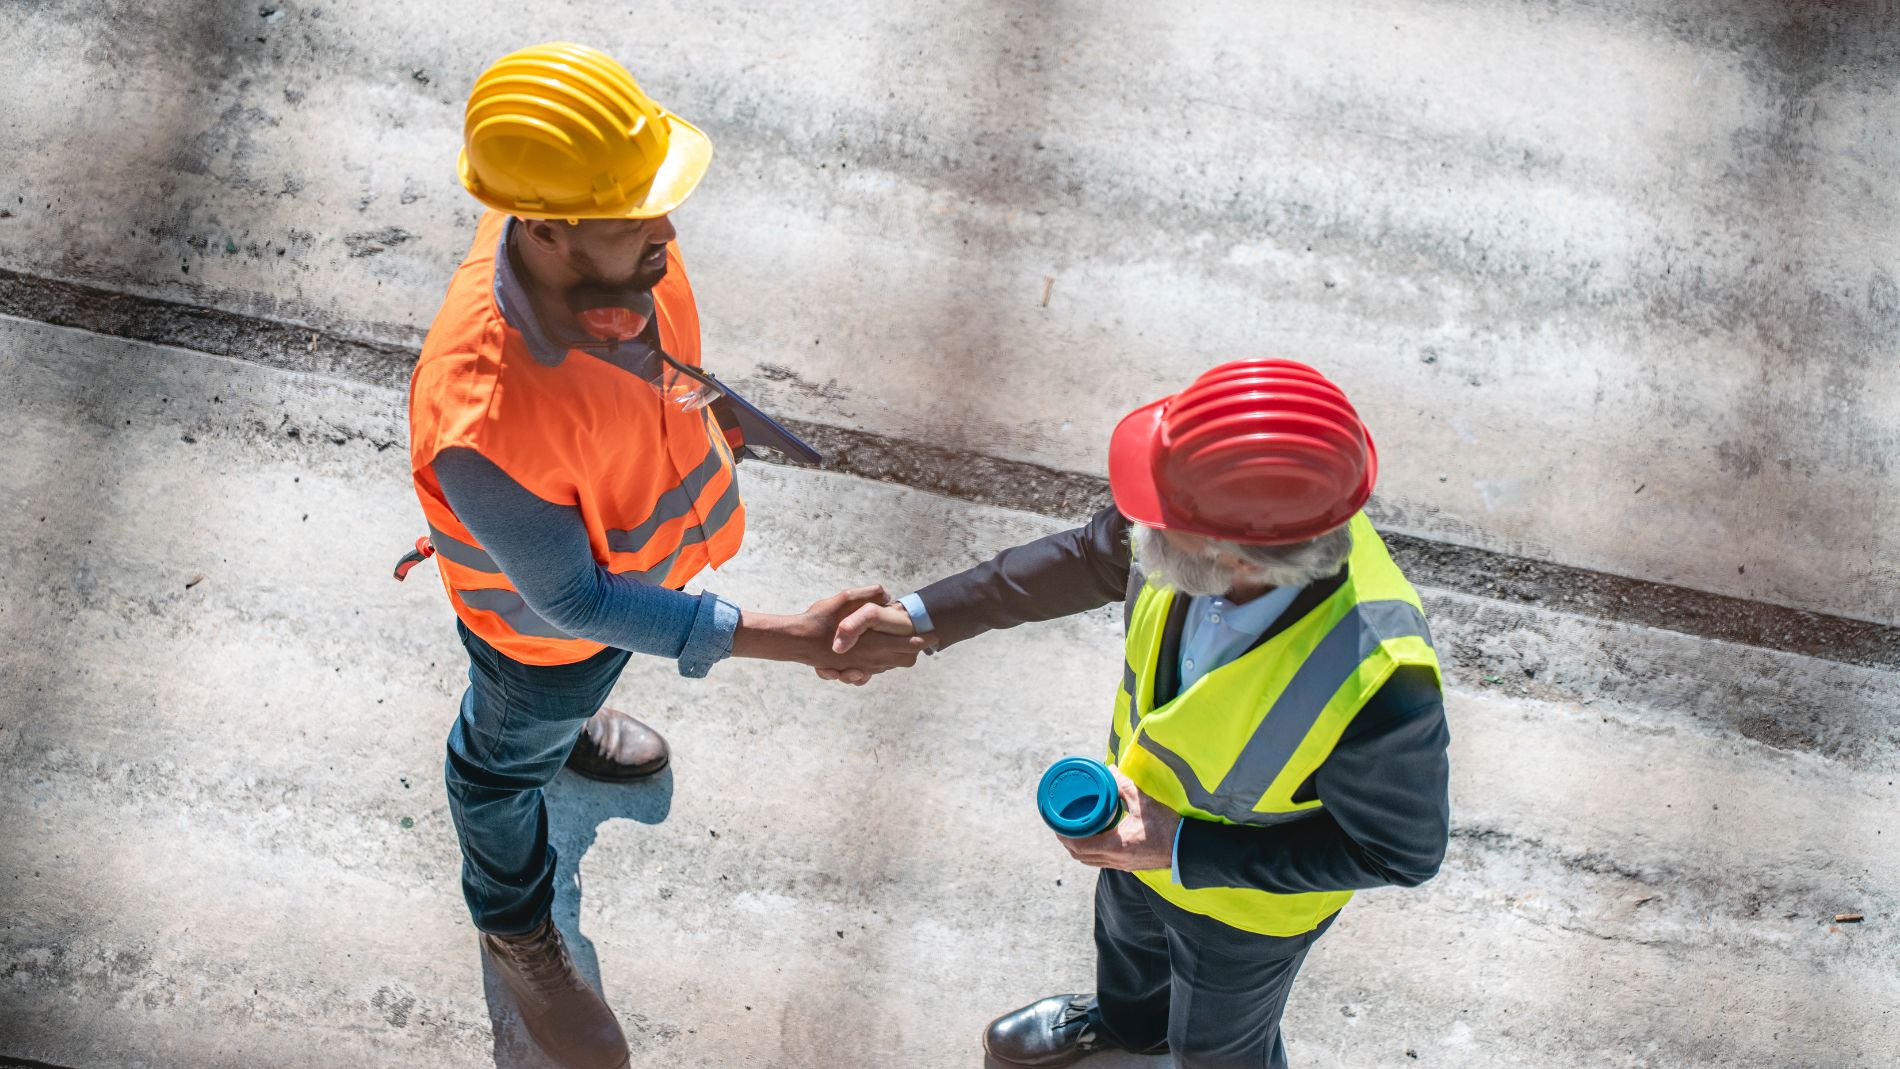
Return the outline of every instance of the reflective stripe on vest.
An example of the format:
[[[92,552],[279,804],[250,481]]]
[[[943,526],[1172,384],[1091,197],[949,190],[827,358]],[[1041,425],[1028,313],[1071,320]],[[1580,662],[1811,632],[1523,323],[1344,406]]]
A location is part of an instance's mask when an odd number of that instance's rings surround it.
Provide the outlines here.
[[[1124,659],[1124,673],[1118,698],[1118,707],[1125,701],[1128,737],[1133,738],[1137,729],[1138,718],[1136,692],[1138,684],[1138,676],[1134,666]],[[1108,746],[1109,763],[1114,763],[1119,757],[1117,718],[1111,719]]]
[[[1134,724],[1138,719],[1135,712],[1134,689],[1140,679],[1134,672],[1134,666],[1124,661],[1121,665],[1121,691],[1115,695],[1115,716],[1108,724],[1108,761],[1111,765],[1121,758],[1121,735],[1115,731],[1115,724],[1121,720],[1121,707],[1125,702],[1129,708],[1129,739],[1134,739]]]
[[[431,522],[429,526],[431,543],[439,555],[453,563],[474,571],[500,575],[501,569],[483,549],[447,535]]]
[[[724,467],[719,449],[711,449],[698,467],[684,476],[678,485],[661,496],[650,515],[637,526],[627,529],[610,529],[606,531],[607,548],[612,552],[636,553],[643,549],[662,526],[691,512],[692,506]],[[727,496],[736,497],[736,479],[733,487],[728,489]],[[719,505],[726,503],[723,496]]]
[[[498,615],[516,634],[543,638],[566,639],[572,637],[554,626],[532,610],[515,590],[504,588],[486,588],[469,590],[458,589],[456,593],[470,608]]]
[[[721,467],[719,454],[710,451],[706,462],[663,498],[653,517],[632,530],[609,530],[607,534],[609,549],[614,552],[633,553],[644,547],[660,526],[689,513],[692,503],[717,475]],[[456,565],[486,574],[501,574],[502,570],[485,550],[446,534],[433,524],[429,524],[431,542],[438,554]],[[708,536],[704,524],[696,524],[685,532],[679,545],[669,557],[649,568],[619,572],[651,583],[662,580],[685,547],[703,543]],[[741,501],[735,478],[706,517],[715,529],[725,523],[739,507]]]
[[[1185,759],[1150,737],[1140,737],[1138,744],[1174,771],[1192,806],[1235,823],[1270,824],[1309,816],[1307,810],[1264,814],[1254,809],[1316,723],[1329,700],[1384,641],[1404,637],[1419,637],[1430,647],[1429,629],[1421,612],[1409,602],[1390,600],[1356,604],[1329,632],[1298,669],[1218,785],[1210,793]],[[1137,719],[1132,701],[1129,720],[1132,737]]]
[[[643,569],[629,570],[615,573],[649,583],[662,583],[684,549],[704,543],[709,537],[707,524],[715,531],[724,525],[742,505],[735,478],[709,511],[703,524],[695,524],[683,532],[680,540],[669,556],[656,564]]]

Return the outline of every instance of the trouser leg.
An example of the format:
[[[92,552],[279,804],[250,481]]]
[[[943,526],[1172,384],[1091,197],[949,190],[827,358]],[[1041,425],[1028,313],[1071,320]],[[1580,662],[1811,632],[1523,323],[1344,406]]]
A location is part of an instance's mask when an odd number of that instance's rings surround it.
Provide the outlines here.
[[[1170,930],[1168,934],[1171,975],[1168,1038],[1179,1069],[1286,1069],[1288,1064],[1281,1032],[1281,1020],[1290,989],[1309,947],[1302,945],[1290,953],[1267,957],[1242,953]]]
[[[1170,1001],[1170,954],[1166,927],[1144,900],[1135,876],[1115,870],[1101,871],[1096,890],[1094,935],[1097,951],[1097,995],[1102,1027],[1124,1049],[1143,1052],[1158,1045],[1167,1037]]]
[[[526,933],[546,917],[552,906],[556,857],[549,840],[542,789],[559,772],[585,721],[603,705],[627,660],[628,652],[611,648],[575,665],[529,666],[501,654],[457,623],[470,658],[469,685],[448,739],[445,776],[451,812],[463,854],[462,882],[466,900],[477,929],[499,935]]]

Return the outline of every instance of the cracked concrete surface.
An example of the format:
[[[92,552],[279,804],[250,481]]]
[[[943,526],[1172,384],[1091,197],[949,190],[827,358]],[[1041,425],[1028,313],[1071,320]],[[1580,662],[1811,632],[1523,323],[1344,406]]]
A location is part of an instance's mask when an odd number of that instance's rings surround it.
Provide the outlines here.
[[[418,524],[405,480],[397,390],[1,319],[0,689],[10,696],[0,723],[0,822],[11,831],[0,895],[0,1051],[69,1066],[541,1066],[504,1009],[492,1013],[459,893],[438,768],[463,666],[434,576],[398,586],[386,571]],[[1455,835],[1444,873],[1422,890],[1363,893],[1314,953],[1288,1012],[1289,1047],[1300,1066],[1887,1066],[1900,1041],[1897,953],[1900,675],[1426,590],[1451,673]],[[861,691],[832,686],[778,665],[724,664],[703,682],[636,660],[616,694],[671,735],[678,757],[661,783],[622,791],[563,777],[550,792],[564,879],[559,916],[626,1023],[642,1066],[972,1066],[985,1020],[1041,994],[1088,984],[1088,877],[1041,832],[1026,798],[1048,759],[1094,748],[1116,676],[1116,619],[1108,610],[973,643]],[[863,578],[903,588],[1055,527],[1056,521],[835,475],[747,465],[753,527],[740,560],[706,582],[749,605],[782,609]],[[1838,711],[1816,747],[1749,737],[1736,723],[1787,690]]]
[[[463,93],[485,62],[533,38],[580,37],[623,57],[660,99],[707,127],[718,147],[712,174],[677,222],[705,303],[709,360],[789,415],[1097,474],[1109,422],[1220,358],[1264,353],[1311,359],[1339,376],[1381,433],[1384,498],[1398,529],[1515,554],[1889,624],[1900,623],[1900,507],[1891,460],[1900,449],[1900,211],[1889,193],[1900,164],[1900,21],[1888,0],[1603,0],[1558,6],[1502,0],[1360,0],[1321,7],[1214,0],[1169,5],[841,2],[810,12],[718,2],[663,2],[605,16],[597,3],[553,0],[533,12],[386,0],[170,3],[47,1],[17,6],[0,40],[34,61],[0,69],[0,152],[16,164],[0,184],[0,265],[410,344],[426,325],[477,210],[452,177]]]
[[[1834,630],[1753,646],[1660,629],[1613,584],[1535,606],[1509,596],[1546,561],[1888,625],[1900,624],[1900,208],[1900,14],[1889,1],[1351,0],[1331,5],[834,2],[821,12],[712,1],[615,9],[569,0],[520,9],[396,0],[32,0],[7,7],[0,72],[0,270],[234,313],[178,317],[180,349],[0,318],[0,1067],[546,1067],[483,972],[460,900],[439,767],[463,664],[431,566],[400,587],[386,572],[421,527],[405,472],[400,382],[475,218],[452,173],[464,90],[486,61],[533,38],[582,38],[621,56],[659,99],[710,130],[715,168],[678,221],[704,311],[709,362],[774,409],[845,435],[932,445],[965,478],[1017,460],[1065,473],[1063,508],[1093,483],[1113,418],[1228,355],[1295,355],[1337,374],[1379,433],[1383,513],[1391,530],[1516,555],[1515,572],[1423,591],[1451,680],[1455,834],[1443,874],[1422,890],[1363,893],[1310,958],[1286,1018],[1296,1066],[1730,1066],[1884,1069],[1900,1060],[1899,677],[1884,633],[1841,655],[1813,649]],[[1041,832],[1026,797],[1047,760],[1096,747],[1118,668],[1112,611],[988,638],[857,691],[765,664],[724,664],[703,682],[636,660],[615,696],[668,733],[678,756],[659,782],[621,790],[563,777],[549,793],[564,882],[556,915],[626,1025],[640,1066],[799,1069],[973,1066],[983,1022],[1036,996],[1088,985],[1088,877]],[[747,465],[748,548],[708,584],[748,605],[784,610],[863,579],[905,588],[1056,527],[1061,520],[841,475]],[[111,333],[154,312],[53,287],[62,320]]]

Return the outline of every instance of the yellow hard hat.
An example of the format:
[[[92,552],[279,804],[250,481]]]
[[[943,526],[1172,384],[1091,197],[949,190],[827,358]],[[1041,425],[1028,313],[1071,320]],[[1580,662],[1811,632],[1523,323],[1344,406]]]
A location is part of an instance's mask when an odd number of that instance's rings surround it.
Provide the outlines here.
[[[478,78],[467,103],[459,176],[465,188],[486,206],[524,218],[653,218],[676,210],[704,176],[712,148],[704,132],[665,111],[642,91],[626,68],[599,50],[570,43],[551,43],[522,49],[499,59]]]

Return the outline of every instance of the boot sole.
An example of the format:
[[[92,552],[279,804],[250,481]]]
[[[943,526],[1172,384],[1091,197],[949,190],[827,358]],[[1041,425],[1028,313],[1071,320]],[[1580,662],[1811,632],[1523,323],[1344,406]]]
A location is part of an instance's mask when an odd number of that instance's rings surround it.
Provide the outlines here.
[[[1065,1061],[1045,1063],[1035,1066],[1006,1059],[992,1053],[987,1046],[987,1035],[983,1043],[984,1053],[984,1069],[1062,1069],[1097,1053],[1106,1053],[1106,1050],[1099,1050],[1073,1056]],[[1170,1047],[1165,1042],[1156,1048],[1136,1053],[1138,1057],[1165,1056],[1170,1053]]]
[[[571,759],[564,766],[579,776],[596,782],[611,783],[630,783],[648,779],[665,770],[670,765],[670,755],[651,769],[623,772],[618,770],[638,767],[613,765],[614,772],[607,772]]]
[[[984,1058],[984,1069],[1060,1069],[1074,1064],[1090,1055],[1078,1054],[1061,1061],[1043,1063],[1039,1065],[1032,1065],[1003,1058],[991,1052],[987,1046],[987,1034],[983,1040]]]

